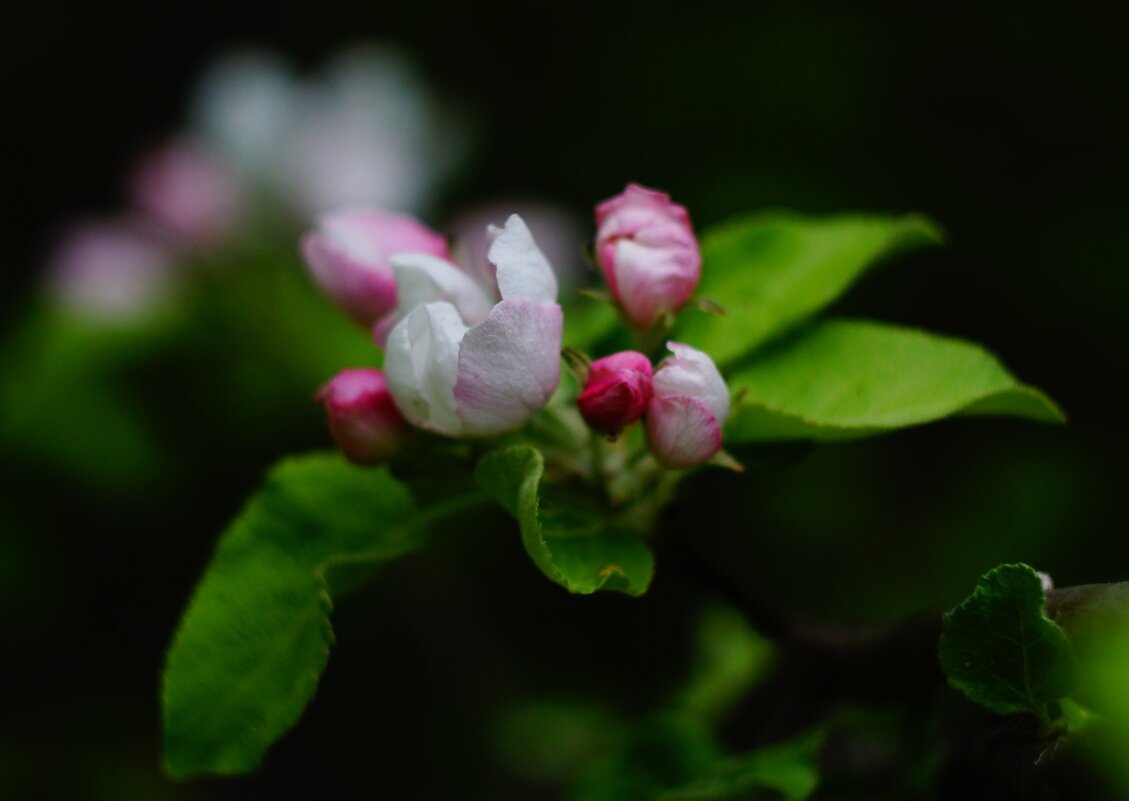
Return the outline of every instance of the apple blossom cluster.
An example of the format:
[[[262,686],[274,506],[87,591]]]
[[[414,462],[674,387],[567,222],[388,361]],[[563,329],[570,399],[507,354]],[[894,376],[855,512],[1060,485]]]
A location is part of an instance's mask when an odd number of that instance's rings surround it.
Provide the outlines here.
[[[302,240],[302,254],[317,285],[385,350],[384,371],[367,368],[345,369],[316,395],[327,408],[331,433],[344,454],[357,464],[376,464],[392,458],[412,427],[451,437],[492,437],[518,429],[549,403],[559,384],[563,319],[555,273],[520,215],[511,215],[502,227],[488,226],[484,264],[457,264],[444,238],[409,216],[358,206],[322,216]],[[660,466],[678,470],[701,464],[722,449],[722,429],[729,410],[729,390],[709,355],[688,345],[668,341],[670,356],[654,367],[646,354],[628,350],[595,360],[587,366],[577,404],[581,417],[596,434],[614,435],[643,419],[649,449]],[[686,210],[660,192],[630,184],[623,193],[597,207],[596,258],[624,322],[638,333],[670,330],[671,322],[693,295],[701,270],[700,254]]]

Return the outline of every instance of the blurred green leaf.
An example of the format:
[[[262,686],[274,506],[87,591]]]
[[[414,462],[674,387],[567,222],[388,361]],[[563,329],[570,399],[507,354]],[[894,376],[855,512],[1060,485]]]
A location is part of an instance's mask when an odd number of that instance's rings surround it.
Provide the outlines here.
[[[0,353],[0,440],[37,457],[104,492],[131,489],[152,479],[161,468],[160,452],[135,399],[130,397],[124,384],[124,372],[131,365],[150,357],[168,344],[170,330],[180,318],[165,314],[129,324],[87,320],[52,309],[36,309],[25,319]]]
[[[573,593],[587,594],[603,589],[639,595],[646,591],[653,573],[653,555],[635,532],[625,525],[619,525],[602,504],[581,491],[542,483],[545,463],[540,452],[529,446],[514,446],[491,452],[481,459],[476,469],[477,481],[518,520],[525,549],[544,574]]]
[[[818,758],[823,740],[823,731],[814,730],[744,755],[724,756],[708,726],[696,717],[669,711],[646,719],[624,730],[618,744],[592,763],[574,785],[569,797],[573,801],[746,801],[750,799],[784,799],[802,801],[810,796],[819,782]]]
[[[1001,714],[1029,711],[1046,720],[1048,715],[1047,705],[1069,694],[1077,684],[1078,664],[1072,648],[1063,631],[1044,614],[1046,599],[1039,577],[1031,567],[1023,564],[1004,564],[990,571],[981,578],[971,596],[945,616],[939,651],[941,665],[951,685],[960,690],[971,700]]]
[[[705,608],[698,629],[698,653],[696,670],[680,695],[677,706],[708,721],[714,721],[723,716],[735,704],[742,694],[764,677],[775,655],[772,643],[749,627],[742,615],[730,607],[718,605]]]
[[[597,298],[581,294],[568,304],[564,318],[563,344],[568,345],[583,351],[589,351],[614,334],[621,328],[620,320],[615,305],[609,300]]]
[[[572,801],[655,801],[666,789],[687,783],[707,774],[721,760],[721,753],[712,733],[704,722],[690,716],[671,712],[653,716],[623,730],[617,743],[590,764],[574,784],[568,797]]]
[[[1107,621],[1100,636],[1094,639],[1090,651],[1083,656],[1083,685],[1088,695],[1094,698],[1094,713],[1082,721],[1068,719],[1073,733],[1083,728],[1078,723],[1084,723],[1084,739],[1079,741],[1085,745],[1090,756],[1109,781],[1110,798],[1129,798],[1129,761],[1125,758],[1129,735],[1129,649],[1129,620],[1123,617],[1117,622]],[[1068,705],[1064,712],[1071,712]]]
[[[332,606],[326,577],[331,568],[381,564],[423,545],[428,522],[480,500],[480,495],[457,497],[425,511],[417,511],[406,487],[382,470],[364,470],[349,465],[338,454],[322,453],[287,459],[276,466],[220,540],[217,551],[184,616],[169,653],[164,676],[163,696],[165,769],[176,778],[200,773],[235,774],[256,769],[268,747],[295,723],[314,692],[333,636],[328,616]]]
[[[729,363],[819,311],[840,296],[861,274],[878,261],[903,251],[940,242],[941,235],[935,223],[922,216],[849,215],[818,217],[778,212],[749,215],[711,228],[702,237],[703,272],[698,295],[717,302],[726,310],[724,316],[690,308],[683,314],[677,338],[709,353],[719,365]]]
[[[518,775],[546,783],[558,783],[570,780],[578,767],[603,751],[618,733],[617,723],[608,712],[596,706],[577,701],[533,700],[511,707],[501,716],[495,733],[498,755],[507,769]]]
[[[770,791],[772,795],[763,796],[774,798],[780,796],[791,801],[802,801],[811,795],[819,783],[818,757],[824,737],[822,731],[812,730],[787,741],[758,750],[749,754],[725,759],[712,770],[710,776],[667,791],[658,795],[658,801],[741,801],[763,797],[759,791]]]
[[[853,439],[956,415],[1007,415],[1049,422],[1063,422],[1062,412],[1039,390],[1019,383],[989,352],[970,342],[876,322],[845,319],[829,319],[816,323],[729,377],[730,388],[742,398],[726,426],[727,441],[735,443],[795,439],[830,441]]]

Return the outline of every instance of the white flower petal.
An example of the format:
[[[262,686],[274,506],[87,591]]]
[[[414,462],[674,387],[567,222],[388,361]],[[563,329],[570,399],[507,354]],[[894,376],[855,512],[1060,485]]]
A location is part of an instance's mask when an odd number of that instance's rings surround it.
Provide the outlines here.
[[[729,394],[727,386],[711,358],[703,352],[687,345],[669,341],[666,346],[676,356],[666,359],[654,374],[653,383],[655,396],[667,396],[682,395],[703,400],[712,411],[719,425],[724,424],[729,412]]]
[[[560,374],[560,351],[563,316],[560,306],[528,300],[504,300],[496,306],[485,321],[467,332],[459,352],[458,379],[454,389],[459,415],[466,424],[467,433],[480,436],[494,435],[519,427],[544,405],[557,387]]]
[[[419,306],[402,319],[389,333],[384,369],[390,391],[403,415],[415,425],[449,436],[459,436],[465,433],[463,422],[456,413],[455,386],[459,370],[459,344],[468,330],[454,306],[446,301]]]
[[[495,235],[488,252],[488,259],[497,269],[496,278],[502,300],[530,299],[544,303],[556,303],[558,288],[555,276],[547,260],[535,243],[529,229],[518,215],[513,214],[508,219],[503,229]]]
[[[490,312],[493,303],[484,290],[466,273],[458,267],[445,260],[426,253],[400,253],[392,256],[390,262],[394,270],[398,294],[397,313],[406,314],[418,306],[435,301],[446,301],[454,305],[467,325],[475,325],[484,320]]]

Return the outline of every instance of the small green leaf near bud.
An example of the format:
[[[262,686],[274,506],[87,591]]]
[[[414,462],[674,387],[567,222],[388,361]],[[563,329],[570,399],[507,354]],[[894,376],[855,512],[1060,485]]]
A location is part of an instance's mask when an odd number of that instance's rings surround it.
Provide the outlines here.
[[[971,700],[1002,715],[1028,711],[1047,721],[1049,705],[1069,694],[1077,683],[1078,669],[1077,658],[1063,631],[1045,615],[1046,598],[1039,578],[1033,569],[1023,564],[1004,564],[990,571],[981,578],[971,596],[945,616],[939,649],[941,666],[951,685],[960,690]]]

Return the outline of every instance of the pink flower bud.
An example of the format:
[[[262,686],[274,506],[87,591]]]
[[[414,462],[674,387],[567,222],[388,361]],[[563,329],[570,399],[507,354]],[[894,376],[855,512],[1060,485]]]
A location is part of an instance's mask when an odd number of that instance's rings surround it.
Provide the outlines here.
[[[653,396],[648,404],[646,422],[648,441],[653,455],[662,466],[673,469],[688,468],[704,462],[720,450],[722,442],[722,427],[729,413],[729,394],[727,386],[710,357],[703,352],[683,344],[668,342],[667,346],[675,355],[662,363],[653,376]]]
[[[597,235],[596,255],[599,266],[613,296],[632,324],[640,328],[649,328],[665,313],[676,313],[687,303],[697,286],[701,269],[700,251],[686,209],[671,202],[667,194],[630,183],[623,193],[600,204],[596,210]]]
[[[652,395],[652,370],[650,362],[644,354],[633,351],[624,351],[595,361],[591,365],[586,385],[577,402],[582,415],[589,426],[598,431],[611,434],[616,432],[639,419],[643,414]]]
[[[341,371],[316,394],[315,398],[326,406],[329,428],[334,441],[349,460],[359,465],[376,465],[387,461],[399,448],[405,433],[405,422],[388,389],[384,374],[379,370],[368,368],[354,368]]]
[[[207,243],[222,238],[234,228],[244,209],[244,186],[233,170],[198,143],[178,139],[143,158],[136,167],[130,182],[130,196],[136,206],[176,237],[194,243]]]
[[[411,217],[357,206],[320,217],[317,228],[303,236],[302,250],[311,273],[321,289],[363,327],[370,328],[384,315],[395,308],[397,299],[396,285],[389,259],[393,254],[408,252],[428,254],[442,258],[449,258],[447,243],[444,238]]]

